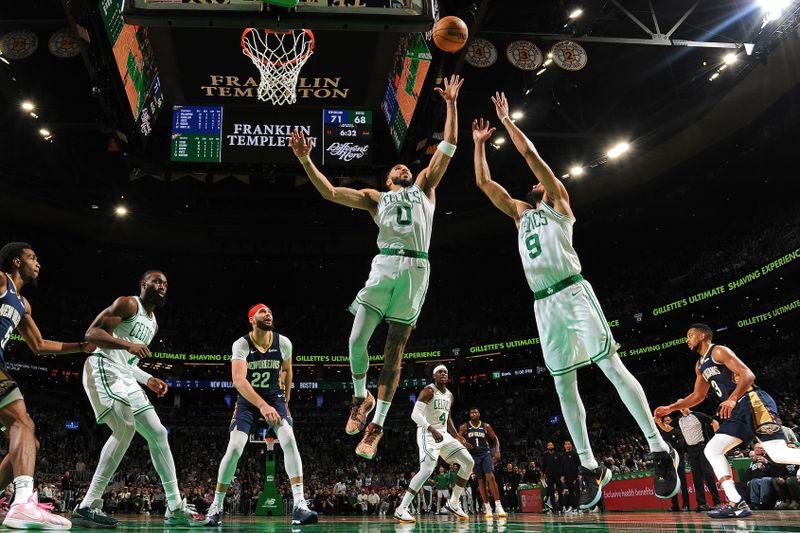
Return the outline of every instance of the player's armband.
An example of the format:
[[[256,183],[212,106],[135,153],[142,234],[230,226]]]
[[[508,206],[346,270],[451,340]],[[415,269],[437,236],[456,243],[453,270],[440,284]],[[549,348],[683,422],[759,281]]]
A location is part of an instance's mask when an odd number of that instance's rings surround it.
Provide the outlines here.
[[[456,151],[456,145],[449,143],[445,141],[441,141],[437,147],[438,150],[449,157],[453,157]]]

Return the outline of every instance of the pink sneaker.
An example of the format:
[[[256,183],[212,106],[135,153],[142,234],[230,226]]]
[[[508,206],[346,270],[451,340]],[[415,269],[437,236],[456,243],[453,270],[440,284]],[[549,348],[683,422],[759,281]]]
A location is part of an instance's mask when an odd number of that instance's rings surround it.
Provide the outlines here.
[[[38,501],[38,495],[35,491],[26,502],[14,502],[9,509],[2,524],[4,527],[16,529],[70,530],[72,523],[68,520],[49,511],[54,507],[50,504],[40,504]]]

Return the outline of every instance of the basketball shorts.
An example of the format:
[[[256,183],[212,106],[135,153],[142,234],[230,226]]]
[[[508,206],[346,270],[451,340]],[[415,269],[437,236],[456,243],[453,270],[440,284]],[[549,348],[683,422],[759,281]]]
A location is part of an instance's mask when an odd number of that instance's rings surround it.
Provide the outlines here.
[[[17,383],[12,376],[11,376],[4,370],[0,370],[0,408],[6,407],[8,405],[17,400],[23,399],[23,397]]]
[[[229,428],[229,432],[235,429],[243,432],[248,435],[252,433],[255,425],[263,418],[258,408],[247,400],[239,398],[236,403]],[[291,426],[293,421],[289,414],[285,400],[285,396],[282,394],[271,396],[264,396],[264,400],[277,411],[281,419],[286,419]]]
[[[440,458],[446,462],[451,463],[450,459],[456,452],[466,449],[462,443],[457,440],[444,430],[440,431],[443,435],[443,439],[440,443],[435,442],[430,432],[419,427],[417,429],[417,442],[419,450],[419,458],[421,463],[427,460],[431,460],[435,462]]]
[[[486,474],[495,472],[494,471],[491,451],[486,451],[471,455],[475,463],[473,469],[473,471],[479,479],[484,479]]]
[[[760,441],[780,440],[785,439],[781,428],[782,424],[778,416],[776,403],[770,395],[761,389],[757,389],[749,392],[740,398],[729,418],[720,422],[718,433],[724,434],[739,438],[746,443],[757,437]]]
[[[534,304],[534,310],[546,367],[553,376],[561,375],[590,364],[608,356],[616,350],[618,346],[614,340],[597,298],[591,286],[585,279],[577,282],[550,296],[536,300]]]
[[[115,402],[119,402],[130,407],[134,416],[153,408],[145,392],[129,370],[99,355],[91,355],[86,360],[82,377],[84,388],[88,397],[98,423],[103,423],[103,419],[112,411]]]
[[[360,304],[376,312],[387,321],[415,326],[424,302],[429,283],[430,267],[427,260],[407,257],[378,255],[373,260],[368,279],[365,285],[359,292],[349,309],[354,315]]]

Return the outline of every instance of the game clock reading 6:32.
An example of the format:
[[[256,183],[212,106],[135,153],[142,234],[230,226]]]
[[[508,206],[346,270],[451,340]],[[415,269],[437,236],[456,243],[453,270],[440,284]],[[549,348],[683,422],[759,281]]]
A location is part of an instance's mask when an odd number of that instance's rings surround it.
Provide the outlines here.
[[[323,161],[327,164],[343,163],[356,164],[371,163],[372,111],[325,109],[323,113],[323,124],[324,128],[323,141]]]

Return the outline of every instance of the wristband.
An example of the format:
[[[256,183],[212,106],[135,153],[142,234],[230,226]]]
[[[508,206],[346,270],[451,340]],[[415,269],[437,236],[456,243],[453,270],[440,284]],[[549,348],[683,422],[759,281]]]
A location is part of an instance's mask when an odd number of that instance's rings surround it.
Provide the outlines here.
[[[509,119],[512,123],[514,122],[510,119],[509,115],[505,115],[501,120],[501,124],[507,119]]]
[[[455,154],[457,146],[453,144],[449,143],[445,141],[441,141],[436,148],[445,155],[451,157]]]

